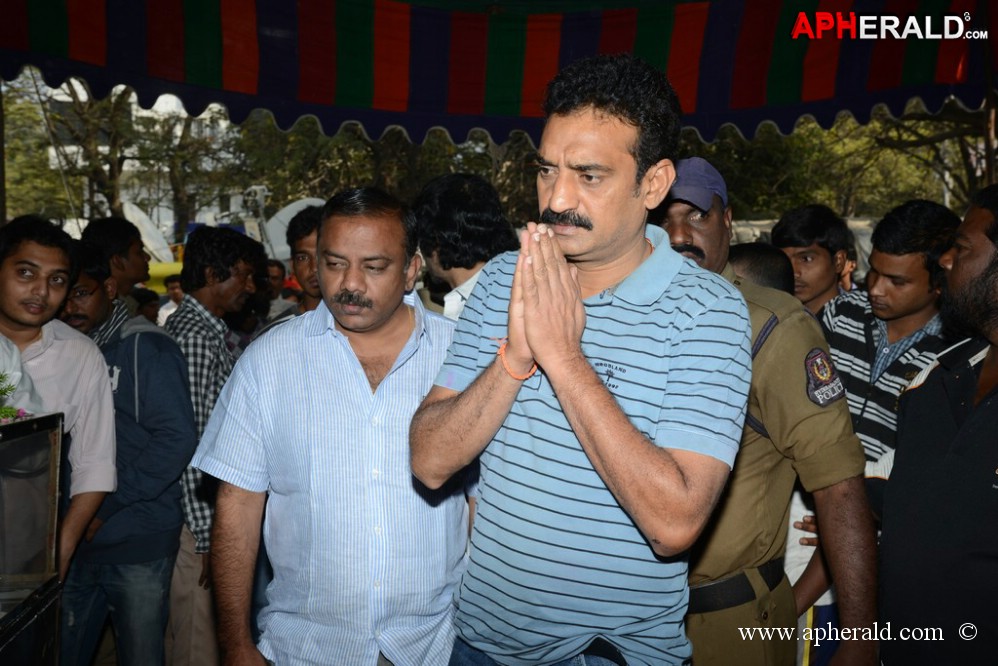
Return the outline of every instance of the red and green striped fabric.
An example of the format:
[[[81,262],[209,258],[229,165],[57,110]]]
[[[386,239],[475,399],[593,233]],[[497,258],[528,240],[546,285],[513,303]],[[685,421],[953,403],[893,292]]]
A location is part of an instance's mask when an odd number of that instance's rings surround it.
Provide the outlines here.
[[[732,122],[751,135],[760,121],[771,119],[786,130],[805,112],[827,123],[843,108],[863,119],[878,101],[898,110],[910,97],[921,96],[932,106],[954,93],[973,106],[983,98],[987,70],[996,71],[998,55],[992,41],[908,39],[856,40],[790,38],[799,12],[828,12],[933,16],[970,14],[975,29],[998,30],[998,9],[985,24],[987,0],[699,0],[457,2],[445,0],[0,0],[0,73],[9,78],[24,64],[38,65],[50,80],[77,74],[104,89],[119,82],[134,86],[144,98],[163,92],[179,93],[193,112],[212,100],[225,103],[236,121],[254,107],[270,108],[284,124],[305,113],[316,114],[332,130],[342,120],[361,120],[372,130],[398,123],[416,132],[438,124],[456,131],[477,126],[494,131],[538,128],[545,84],[567,62],[598,53],[633,51],[667,73],[690,123],[709,138],[721,124]]]

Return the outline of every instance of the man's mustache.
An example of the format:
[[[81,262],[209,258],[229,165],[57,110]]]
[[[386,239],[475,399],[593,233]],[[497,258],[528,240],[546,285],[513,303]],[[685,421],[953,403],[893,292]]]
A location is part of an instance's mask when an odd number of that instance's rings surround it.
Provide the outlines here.
[[[358,306],[366,308],[370,308],[373,307],[373,302],[367,298],[363,297],[360,293],[343,290],[334,296],[332,300],[337,304],[352,306]]]
[[[671,246],[673,250],[680,254],[685,253],[698,257],[701,261],[705,260],[705,254],[702,249],[694,245],[686,243],[688,244],[677,244]]]
[[[582,228],[589,231],[593,231],[593,226],[590,219],[571,210],[558,213],[554,213],[551,209],[547,208],[541,213],[540,222],[551,225],[561,225]]]

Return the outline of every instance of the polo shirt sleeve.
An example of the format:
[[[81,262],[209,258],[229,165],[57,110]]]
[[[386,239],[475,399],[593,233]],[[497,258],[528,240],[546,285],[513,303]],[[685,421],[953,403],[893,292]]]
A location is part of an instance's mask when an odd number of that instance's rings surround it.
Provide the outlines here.
[[[708,303],[682,328],[679,336],[666,352],[670,358],[655,441],[657,445],[667,448],[686,450],[716,458],[732,467],[738,451],[744,420],[751,373],[749,342],[750,325],[746,306],[740,295],[733,291],[726,291],[714,301]]]
[[[863,474],[864,454],[859,440],[854,434],[844,388],[836,371],[820,328],[816,321],[801,309],[781,320],[756,355],[752,413],[758,413],[775,447],[785,456],[791,459],[803,486],[809,492],[827,487],[845,479]]]
[[[498,299],[493,295],[497,262],[494,260],[485,266],[463,310],[456,327],[444,362],[433,384],[461,393],[474,381],[484,368],[480,363],[480,352],[483,330],[486,307],[507,307],[508,299]]]
[[[252,347],[237,364],[218,398],[190,466],[225,482],[251,492],[265,492],[269,486],[263,437],[266,427],[263,421],[264,415],[259,394],[254,361],[260,355],[254,355]]]
[[[102,354],[94,344],[86,340],[78,346],[74,345],[75,353],[80,354],[80,395],[87,398],[70,433],[72,438],[68,456],[72,471],[70,497],[87,492],[113,492],[117,485],[116,451],[113,398],[107,365]]]

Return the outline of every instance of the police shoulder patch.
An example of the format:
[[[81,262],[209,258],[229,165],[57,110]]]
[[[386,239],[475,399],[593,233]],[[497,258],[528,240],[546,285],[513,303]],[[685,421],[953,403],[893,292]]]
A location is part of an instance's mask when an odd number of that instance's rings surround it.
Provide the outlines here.
[[[819,348],[814,348],[805,356],[805,370],[807,382],[807,393],[810,400],[819,406],[823,407],[843,397],[845,393],[843,385],[835,370],[831,360],[827,352]]]

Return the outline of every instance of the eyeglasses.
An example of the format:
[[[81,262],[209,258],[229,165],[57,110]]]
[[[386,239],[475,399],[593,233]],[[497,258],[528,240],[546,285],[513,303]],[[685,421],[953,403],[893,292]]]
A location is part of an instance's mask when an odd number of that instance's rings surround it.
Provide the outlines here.
[[[85,302],[97,292],[100,288],[100,285],[91,290],[87,290],[85,287],[79,287],[71,291],[68,300],[70,300],[77,304]]]

